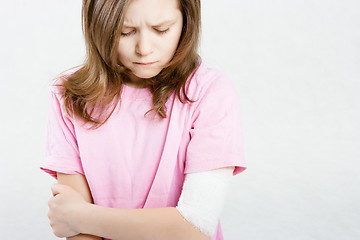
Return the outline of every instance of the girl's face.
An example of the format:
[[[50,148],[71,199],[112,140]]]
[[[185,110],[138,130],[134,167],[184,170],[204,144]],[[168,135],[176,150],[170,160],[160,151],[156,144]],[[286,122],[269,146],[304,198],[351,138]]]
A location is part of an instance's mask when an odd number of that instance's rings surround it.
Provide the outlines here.
[[[120,62],[132,72],[135,76],[132,80],[133,84],[141,86],[141,79],[154,77],[159,74],[165,64],[171,60],[177,48],[182,30],[183,22],[182,14],[179,8],[179,0],[132,0],[125,14],[124,26],[121,30],[121,35],[118,47],[118,57]]]

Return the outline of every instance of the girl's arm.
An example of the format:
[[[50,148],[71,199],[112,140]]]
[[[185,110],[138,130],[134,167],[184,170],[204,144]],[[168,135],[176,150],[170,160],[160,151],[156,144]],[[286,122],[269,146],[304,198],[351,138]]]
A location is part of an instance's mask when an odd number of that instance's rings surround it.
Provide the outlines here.
[[[117,237],[121,235],[121,239],[132,240],[170,240],[209,240],[210,238],[197,229],[183,217],[175,207],[139,209],[114,209],[88,204],[87,210],[83,211],[83,215],[78,217],[82,218],[79,222],[79,232],[101,236],[112,239],[120,239]]]
[[[117,209],[98,206],[85,201],[80,194],[68,186],[60,184],[54,184],[52,187],[54,198],[50,199],[49,203],[51,214],[49,218],[53,220],[53,228],[56,236],[61,237],[72,236],[76,234],[81,233],[112,239],[137,240],[207,240],[211,239],[185,219],[175,207],[154,208],[142,209]]]
[[[57,173],[58,181],[59,185],[60,184],[66,185],[72,188],[76,191],[81,194],[85,201],[89,203],[93,203],[93,201],[89,187],[86,179],[84,175],[79,174],[75,174],[71,175],[67,174]],[[72,237],[67,238],[67,240],[101,240],[102,238],[95,236],[83,234],[79,234],[79,235]]]

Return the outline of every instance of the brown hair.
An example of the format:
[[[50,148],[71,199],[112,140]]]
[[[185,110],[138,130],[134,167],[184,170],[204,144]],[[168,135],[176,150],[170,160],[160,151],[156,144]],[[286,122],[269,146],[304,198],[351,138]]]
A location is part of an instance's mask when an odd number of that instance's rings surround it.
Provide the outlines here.
[[[82,23],[85,39],[87,52],[85,61],[78,70],[69,75],[65,76],[65,80],[59,86],[63,87],[64,93],[65,109],[69,115],[74,114],[87,122],[92,123],[92,128],[97,128],[104,124],[109,118],[115,109],[116,105],[113,106],[112,110],[105,115],[105,119],[101,117],[108,109],[112,102],[120,100],[122,85],[128,78],[130,72],[118,63],[117,48],[121,33],[121,29],[124,19],[124,13],[132,0],[83,0],[82,13]],[[186,81],[193,71],[198,67],[199,61],[198,49],[200,36],[201,19],[200,0],[179,0],[179,4],[183,17],[183,27],[178,46],[172,59],[157,76],[150,79],[145,79],[146,86],[151,90],[153,97],[153,108],[148,111],[145,115],[154,110],[161,118],[166,118],[166,109],[165,104],[170,95],[175,91],[177,96],[182,103],[193,101],[188,98],[185,91],[185,87]],[[95,108],[98,113],[95,117],[93,115]]]

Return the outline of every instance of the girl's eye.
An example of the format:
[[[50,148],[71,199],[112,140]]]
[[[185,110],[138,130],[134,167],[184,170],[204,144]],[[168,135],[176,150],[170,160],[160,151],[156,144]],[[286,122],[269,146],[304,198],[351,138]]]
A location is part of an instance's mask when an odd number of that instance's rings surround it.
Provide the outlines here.
[[[122,32],[121,35],[125,37],[128,36],[129,36],[135,31],[133,30],[129,32]]]
[[[154,29],[160,34],[164,34],[168,32],[169,28],[167,29],[163,29],[165,30],[159,29]]]

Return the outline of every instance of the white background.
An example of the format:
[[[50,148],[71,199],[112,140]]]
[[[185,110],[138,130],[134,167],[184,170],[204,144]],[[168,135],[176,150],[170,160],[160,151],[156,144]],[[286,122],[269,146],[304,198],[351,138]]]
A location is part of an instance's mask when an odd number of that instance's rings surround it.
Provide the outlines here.
[[[356,0],[319,0],[315,1],[263,0],[205,0],[203,4],[203,32],[201,54],[207,65],[221,69],[232,78],[239,93],[239,100],[242,106],[245,155],[248,163],[248,170],[234,177],[222,217],[222,223],[225,240],[275,240],[296,239],[353,240],[360,239],[360,93],[360,2]],[[0,186],[0,239],[54,239],[46,216],[50,187],[54,180],[39,170],[39,164],[44,160],[45,131],[47,113],[47,91],[50,81],[59,73],[82,62],[85,54],[80,22],[81,2],[72,0],[34,1],[1,1],[0,16],[0,82],[0,159],[1,163]]]

